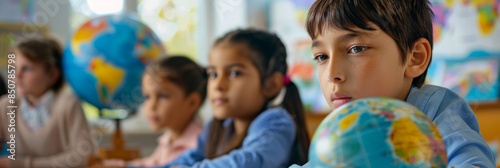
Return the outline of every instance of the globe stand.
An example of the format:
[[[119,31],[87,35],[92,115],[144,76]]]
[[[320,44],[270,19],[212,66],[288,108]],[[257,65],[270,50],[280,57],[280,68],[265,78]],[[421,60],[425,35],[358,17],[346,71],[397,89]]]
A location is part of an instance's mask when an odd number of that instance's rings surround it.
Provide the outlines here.
[[[129,149],[125,147],[125,141],[123,137],[120,125],[121,121],[121,119],[115,119],[115,123],[116,127],[112,140],[112,148],[110,149],[100,148],[99,151],[99,157],[102,159],[118,159],[126,161],[129,161],[140,157],[140,153],[138,149]]]
[[[110,159],[117,159],[121,160],[128,161],[136,159],[140,157],[140,152],[138,149],[134,148],[126,148],[126,143],[124,138],[123,137],[121,129],[121,120],[127,117],[122,117],[124,118],[114,118],[115,124],[116,127],[112,137],[112,147],[110,148],[102,148],[104,147],[99,148],[98,152],[98,156],[92,156],[90,157],[88,162],[88,166],[91,166],[95,164],[98,164],[105,160]],[[99,110],[99,116],[102,117],[102,110]]]

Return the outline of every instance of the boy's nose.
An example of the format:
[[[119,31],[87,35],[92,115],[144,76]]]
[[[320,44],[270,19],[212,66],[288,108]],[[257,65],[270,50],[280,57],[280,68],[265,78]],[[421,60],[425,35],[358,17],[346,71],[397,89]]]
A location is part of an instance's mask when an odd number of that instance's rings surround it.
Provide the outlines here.
[[[330,82],[335,83],[341,83],[343,80],[343,78],[336,76],[335,75],[331,81],[330,79]]]
[[[328,66],[329,66],[328,71],[328,81],[332,83],[341,83],[345,81],[345,76],[342,69],[342,65],[339,62],[331,61]]]
[[[20,69],[16,70],[14,74],[15,76],[15,78],[20,78],[18,79],[22,78],[23,75],[22,74],[20,71]]]
[[[143,109],[150,113],[155,113],[157,109],[158,104],[156,100],[148,100],[147,104],[145,104],[144,108],[146,109]],[[151,99],[153,99],[152,97]]]

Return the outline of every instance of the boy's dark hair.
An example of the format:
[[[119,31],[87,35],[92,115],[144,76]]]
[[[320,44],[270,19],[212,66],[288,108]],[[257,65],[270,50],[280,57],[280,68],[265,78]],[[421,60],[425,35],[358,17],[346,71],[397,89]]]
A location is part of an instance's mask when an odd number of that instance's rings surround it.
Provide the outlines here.
[[[216,40],[214,46],[226,42],[236,45],[242,45],[248,48],[253,53],[249,55],[249,58],[258,70],[260,78],[261,84],[263,86],[265,82],[274,72],[279,72],[287,76],[287,55],[285,46],[277,36],[264,31],[252,29],[240,29],[229,32],[220,38]],[[296,85],[291,81],[286,87],[286,91],[284,99],[281,106],[286,109],[293,118],[294,118],[296,127],[296,136],[294,143],[290,160],[291,164],[299,164],[301,165],[307,162],[308,153],[310,141],[307,132],[305,123],[304,110]],[[220,139],[224,133],[223,120],[214,119],[211,125],[209,140],[207,145],[206,154],[207,158],[214,158],[228,153],[232,150],[240,147],[245,136],[235,137],[235,141],[236,143],[227,145],[230,147],[224,149],[222,153],[218,153],[217,151]]]
[[[194,61],[185,56],[179,55],[173,55],[171,56],[163,57],[151,64],[147,67],[146,72],[154,77],[158,77],[158,79],[162,80],[166,80],[173,83],[183,89],[185,96],[194,92],[200,93],[201,101],[205,100],[207,92],[206,83],[207,85],[207,80],[205,70]]]
[[[433,37],[432,20],[433,14],[428,0],[339,0],[317,0],[312,6],[308,14],[306,24],[307,30],[311,38],[314,39],[328,27],[346,30],[351,30],[356,27],[366,30],[373,30],[366,25],[370,22],[378,26],[386,33],[394,39],[400,51],[403,63],[406,61],[406,54],[410,49],[415,41],[421,38],[427,39],[430,43],[432,50],[433,42]],[[424,83],[427,72],[427,68],[421,75],[413,79],[412,86],[421,87]]]
[[[13,49],[16,50],[22,54],[29,60],[35,63],[42,64],[46,66],[46,70],[50,70],[53,68],[59,69],[60,73],[59,77],[51,88],[51,89],[55,91],[59,91],[63,87],[64,83],[64,76],[62,68],[62,47],[56,39],[42,35],[36,35],[29,38],[23,38],[15,44]]]

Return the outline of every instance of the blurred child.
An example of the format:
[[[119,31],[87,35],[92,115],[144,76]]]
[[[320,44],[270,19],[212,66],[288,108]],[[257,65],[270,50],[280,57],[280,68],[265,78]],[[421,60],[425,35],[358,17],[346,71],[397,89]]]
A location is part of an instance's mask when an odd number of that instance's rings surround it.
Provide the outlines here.
[[[79,100],[75,95],[63,89],[64,83],[61,60],[62,56],[62,48],[55,40],[42,36],[37,36],[30,38],[23,39],[17,43],[13,49],[15,56],[15,103],[11,104],[8,96],[3,96],[0,100],[0,141],[7,141],[9,149],[15,149],[9,152],[9,156],[14,155],[15,160],[4,156],[0,160],[0,167],[82,167],[86,165],[88,156],[94,151],[87,122]],[[6,108],[12,105],[17,105],[17,108]],[[10,124],[16,126],[11,128]],[[16,138],[11,138],[12,134]]]
[[[208,79],[208,96],[214,111],[214,118],[205,128],[198,139],[198,147],[184,153],[166,166],[219,167],[236,167],[240,168],[269,167],[284,167],[294,163],[304,163],[307,159],[309,140],[305,129],[303,109],[297,88],[287,75],[286,50],[280,39],[275,35],[262,31],[250,29],[246,30],[236,30],[228,33],[216,41],[210,53],[207,71]]]
[[[105,166],[123,166],[127,165],[135,167],[153,167],[166,164],[174,159],[180,154],[186,150],[196,147],[196,140],[203,127],[201,120],[196,117],[198,111],[205,99],[206,95],[206,76],[203,68],[190,59],[184,56],[171,56],[163,58],[149,66],[143,76],[142,83],[142,91],[145,97],[144,106],[144,111],[152,129],[158,131],[165,129],[167,130],[158,140],[158,146],[152,155],[146,158],[136,160],[126,163],[122,161],[106,161]]]
[[[334,109],[353,100],[370,97],[389,97],[405,101],[415,106],[422,111],[437,125],[447,149],[448,162],[449,166],[462,167],[494,167],[495,160],[491,151],[480,134],[478,123],[474,114],[467,103],[455,93],[445,88],[428,85],[421,87],[424,83],[428,67],[431,61],[433,39],[432,34],[432,13],[428,0],[413,0],[409,1],[391,0],[374,0],[370,1],[360,0],[343,1],[339,0],[317,0],[310,9],[307,19],[307,29],[313,41],[312,48],[314,60],[317,60],[320,83],[325,99],[329,102],[330,107]]]
[[[0,96],[4,96],[3,95],[8,93],[7,90],[7,86],[5,81],[1,75],[0,78]],[[7,143],[4,141],[0,140],[0,157],[7,156],[8,156],[8,151],[6,150],[7,148]]]

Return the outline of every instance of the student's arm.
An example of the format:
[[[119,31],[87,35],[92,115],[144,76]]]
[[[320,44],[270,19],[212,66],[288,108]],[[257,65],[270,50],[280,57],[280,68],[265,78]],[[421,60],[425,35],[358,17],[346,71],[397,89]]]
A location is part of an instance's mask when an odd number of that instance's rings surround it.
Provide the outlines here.
[[[443,137],[443,140],[446,146],[449,166],[462,167],[470,167],[477,166],[482,168],[485,167],[495,167],[495,159],[491,150],[480,133],[478,123],[475,115],[466,102],[455,94],[450,91],[444,91],[442,90],[435,92],[431,99],[435,99],[435,101],[431,100],[427,101],[431,104],[438,103],[440,105],[429,105],[428,108],[436,108],[427,110],[436,112],[435,117],[431,119],[437,126]]]
[[[228,154],[212,160],[205,159],[192,165],[186,165],[191,167],[204,168],[235,167],[242,168],[267,167],[284,167],[289,162],[290,154],[295,137],[295,126],[293,120],[285,110],[276,108],[265,112],[257,117],[251,125],[241,148],[233,151]]]
[[[128,163],[126,164],[138,167],[154,166],[152,164],[158,165],[158,163],[160,159],[161,155],[161,150],[163,150],[159,148],[162,146],[157,146],[153,154],[148,157],[144,158],[142,158],[131,161]]]
[[[149,167],[158,166],[160,163],[164,146],[163,146],[159,144],[158,145],[153,153],[149,156],[145,158],[140,158],[126,163],[126,165],[129,165],[135,167]],[[123,167],[125,165],[119,165]]]
[[[174,167],[180,165],[192,165],[204,159],[205,157],[205,146],[208,140],[208,136],[210,128],[211,122],[208,122],[204,127],[202,132],[198,135],[197,142],[197,144],[195,148],[189,149],[184,152],[171,162],[166,165],[163,166],[165,167]]]
[[[11,162],[9,167],[23,167],[27,168],[36,166],[37,167],[86,167],[88,160],[88,156],[93,153],[93,145],[87,121],[84,115],[80,102],[75,96],[67,96],[65,99],[68,107],[63,109],[71,111],[64,111],[65,116],[57,119],[63,120],[64,128],[59,128],[61,133],[65,132],[63,136],[69,140],[65,151],[56,155],[39,157],[17,157],[16,160]],[[59,122],[58,120],[53,122]]]

